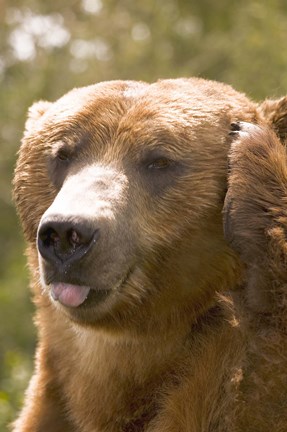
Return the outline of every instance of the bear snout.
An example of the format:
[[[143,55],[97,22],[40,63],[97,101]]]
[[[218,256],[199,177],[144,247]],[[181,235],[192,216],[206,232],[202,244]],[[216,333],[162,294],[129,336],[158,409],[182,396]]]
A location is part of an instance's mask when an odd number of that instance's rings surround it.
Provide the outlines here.
[[[53,266],[60,267],[67,264],[75,264],[85,256],[93,247],[96,243],[100,234],[100,230],[93,227],[91,225],[85,218],[79,217],[70,219],[68,218],[64,218],[60,215],[51,215],[44,219],[40,224],[37,239],[38,250],[43,259],[50,263]]]

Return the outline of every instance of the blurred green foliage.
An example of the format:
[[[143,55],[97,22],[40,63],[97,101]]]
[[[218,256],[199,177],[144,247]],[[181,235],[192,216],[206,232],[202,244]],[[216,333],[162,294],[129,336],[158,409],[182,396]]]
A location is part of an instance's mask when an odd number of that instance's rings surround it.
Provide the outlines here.
[[[63,0],[59,2],[44,0],[0,0],[0,207],[1,214],[0,223],[1,254],[0,267],[0,432],[6,430],[6,425],[14,418],[23,398],[24,391],[32,371],[33,354],[35,346],[35,332],[32,320],[33,307],[29,298],[28,280],[23,253],[24,246],[11,198],[11,182],[16,155],[24,125],[27,109],[32,102],[38,99],[54,100],[73,87],[111,79],[132,79],[152,81],[158,78],[195,75],[227,82],[254,98],[261,99],[285,94],[287,87],[287,58],[286,51],[287,29],[287,2],[283,0],[146,0],[141,2],[133,0]]]

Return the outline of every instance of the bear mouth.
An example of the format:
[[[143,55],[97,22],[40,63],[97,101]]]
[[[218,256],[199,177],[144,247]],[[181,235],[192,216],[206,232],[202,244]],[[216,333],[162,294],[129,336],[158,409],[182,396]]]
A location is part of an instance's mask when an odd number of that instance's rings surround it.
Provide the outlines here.
[[[84,303],[88,297],[91,289],[90,287],[83,285],[77,285],[60,282],[51,284],[50,289],[51,296],[55,301],[59,301],[63,306],[70,307],[77,307]]]
[[[63,306],[69,308],[77,308],[84,307],[104,301],[110,294],[115,293],[120,291],[126,283],[130,276],[133,270],[129,270],[126,274],[114,287],[106,289],[100,288],[94,288],[87,285],[75,284],[64,282],[54,282],[49,284],[50,291],[50,295],[54,301],[59,302]]]

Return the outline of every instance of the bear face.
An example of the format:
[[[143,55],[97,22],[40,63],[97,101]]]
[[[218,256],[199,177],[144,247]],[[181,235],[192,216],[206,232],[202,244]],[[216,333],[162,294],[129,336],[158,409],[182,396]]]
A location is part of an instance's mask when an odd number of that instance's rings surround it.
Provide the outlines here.
[[[256,117],[254,106],[244,97],[227,86],[196,80],[161,81],[152,85],[132,82],[110,82],[72,91],[54,104],[38,104],[31,110],[21,150],[15,178],[15,194],[26,237],[31,244],[32,254],[36,253],[36,236],[38,245],[41,283],[45,293],[49,295],[53,303],[73,320],[90,325],[109,320],[117,322],[137,317],[137,322],[143,323],[139,316],[170,315],[171,310],[181,313],[182,308],[188,309],[190,315],[195,315],[208,305],[214,292],[210,287],[215,283],[217,290],[233,283],[236,265],[235,257],[224,241],[222,233],[221,211],[226,187],[227,154],[230,143],[228,132],[232,118],[254,121]]]

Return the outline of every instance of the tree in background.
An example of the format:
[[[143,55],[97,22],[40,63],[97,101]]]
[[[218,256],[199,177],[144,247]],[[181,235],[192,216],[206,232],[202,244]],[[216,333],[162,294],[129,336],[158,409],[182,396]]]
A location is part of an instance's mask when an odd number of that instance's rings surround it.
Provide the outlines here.
[[[29,296],[23,253],[23,243],[11,199],[10,186],[16,154],[22,133],[27,109],[35,100],[42,99],[54,100],[73,87],[111,79],[131,79],[152,81],[159,78],[189,76],[193,75],[227,82],[256,99],[279,96],[287,93],[287,60],[286,51],[287,29],[287,3],[283,0],[222,0],[218,2],[211,0],[146,0],[140,3],[133,0],[63,0],[59,3],[42,0],[0,0],[0,174],[0,235],[1,243],[0,278],[0,432],[6,430],[5,424],[14,418],[30,375],[35,340],[32,322],[32,308]]]

